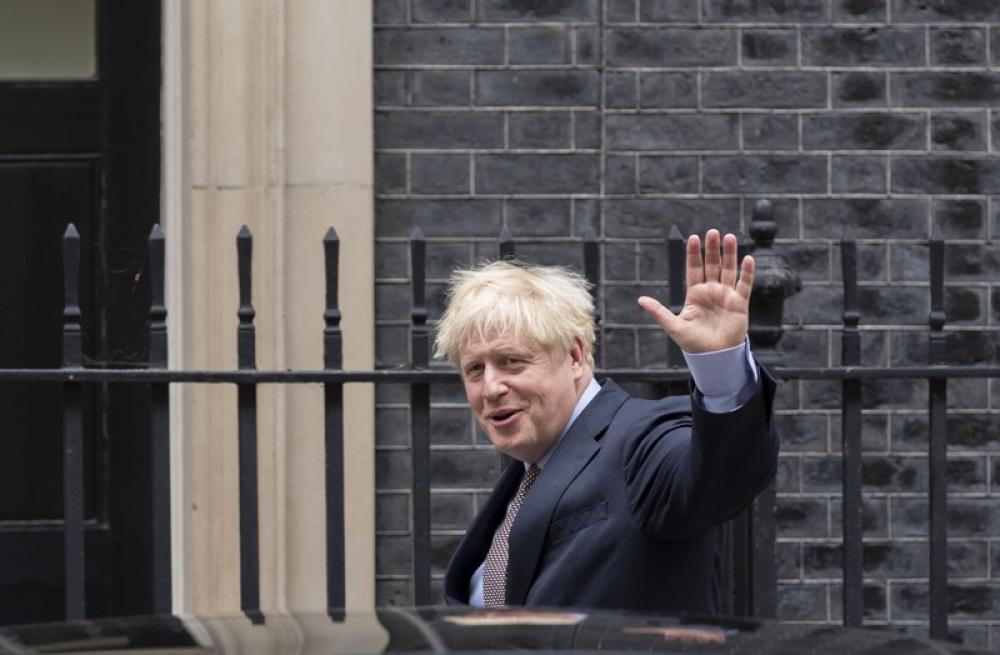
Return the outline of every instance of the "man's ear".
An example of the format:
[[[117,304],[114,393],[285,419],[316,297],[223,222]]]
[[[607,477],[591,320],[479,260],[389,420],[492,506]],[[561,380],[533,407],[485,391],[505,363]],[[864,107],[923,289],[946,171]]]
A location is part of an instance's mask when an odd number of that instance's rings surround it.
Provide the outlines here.
[[[570,350],[571,363],[573,367],[575,379],[578,379],[585,372],[587,365],[587,361],[584,343],[581,337],[575,337],[571,345]]]

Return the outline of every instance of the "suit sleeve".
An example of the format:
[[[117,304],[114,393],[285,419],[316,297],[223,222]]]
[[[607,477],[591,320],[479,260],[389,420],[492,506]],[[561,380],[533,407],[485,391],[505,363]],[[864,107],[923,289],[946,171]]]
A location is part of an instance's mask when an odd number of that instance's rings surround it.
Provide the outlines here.
[[[778,439],[771,422],[771,410],[775,385],[773,378],[762,368],[759,383],[753,387],[753,393],[737,410],[723,414],[710,413],[704,408],[697,392],[692,393],[690,413],[664,410],[666,401],[648,408],[636,417],[635,428],[627,437],[623,453],[623,467],[626,495],[636,524],[647,534],[665,540],[682,539],[698,535],[714,525],[731,518],[747,505],[772,479],[777,465]]]

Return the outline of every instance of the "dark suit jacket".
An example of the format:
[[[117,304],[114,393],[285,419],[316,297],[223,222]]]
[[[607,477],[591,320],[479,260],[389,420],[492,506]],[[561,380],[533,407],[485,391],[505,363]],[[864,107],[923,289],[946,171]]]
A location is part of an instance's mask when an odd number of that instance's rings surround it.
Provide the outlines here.
[[[762,368],[761,383],[738,411],[713,415],[701,406],[699,393],[654,401],[635,399],[609,379],[563,437],[528,494],[510,532],[507,605],[566,606],[672,612],[717,612],[720,606],[719,561],[715,526],[737,514],[774,477],[779,443],[769,425],[774,382]],[[448,603],[468,603],[470,578],[485,556],[491,540],[524,471],[517,463],[507,469],[454,553],[445,574],[444,591]]]

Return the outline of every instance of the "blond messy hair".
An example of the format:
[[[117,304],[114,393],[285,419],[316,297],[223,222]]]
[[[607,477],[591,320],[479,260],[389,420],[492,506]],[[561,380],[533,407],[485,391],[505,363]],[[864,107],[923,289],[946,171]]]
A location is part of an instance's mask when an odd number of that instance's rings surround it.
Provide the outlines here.
[[[495,261],[472,269],[456,270],[451,277],[447,295],[447,308],[437,326],[434,356],[449,360],[457,368],[462,348],[470,343],[486,341],[499,335],[521,342],[528,339],[560,357],[568,354],[576,338],[581,338],[589,367],[594,368],[593,347],[595,336],[593,324],[594,304],[589,291],[590,285],[583,276],[565,267],[528,265],[519,262]]]

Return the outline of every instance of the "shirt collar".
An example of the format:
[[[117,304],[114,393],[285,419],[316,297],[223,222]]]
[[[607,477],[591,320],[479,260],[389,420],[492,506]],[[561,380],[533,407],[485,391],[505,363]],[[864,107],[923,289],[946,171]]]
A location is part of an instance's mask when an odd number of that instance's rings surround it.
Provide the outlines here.
[[[539,461],[537,465],[540,469],[544,467],[554,451],[575,421],[598,393],[600,392],[601,386],[592,375],[588,384],[578,399],[567,423],[556,442],[552,446]],[[528,463],[524,463],[525,470],[529,465]]]

